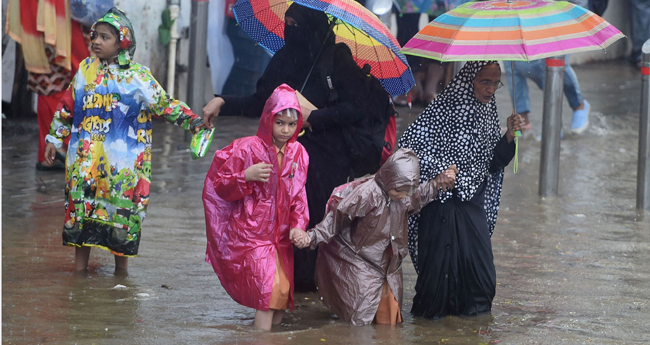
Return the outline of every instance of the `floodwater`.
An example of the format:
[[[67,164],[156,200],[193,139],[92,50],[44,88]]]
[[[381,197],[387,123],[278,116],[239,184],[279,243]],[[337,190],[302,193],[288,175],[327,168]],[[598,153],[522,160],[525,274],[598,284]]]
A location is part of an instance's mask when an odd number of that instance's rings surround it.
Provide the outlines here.
[[[592,103],[591,126],[581,137],[567,134],[562,142],[559,192],[557,197],[541,198],[537,195],[540,145],[532,135],[520,141],[520,172],[514,176],[511,166],[507,168],[499,220],[492,240],[497,271],[497,291],[491,315],[475,317],[448,317],[434,322],[409,315],[416,277],[410,261],[405,262],[404,323],[397,326],[349,326],[336,319],[319,301],[317,294],[296,294],[296,308],[285,317],[284,324],[267,333],[253,331],[251,326],[255,311],[232,302],[204,258],[206,238],[200,190],[211,159],[192,161],[181,131],[164,123],[155,123],[151,204],[144,226],[139,258],[130,259],[128,277],[114,277],[112,254],[93,248],[88,276],[74,275],[74,249],[61,246],[64,173],[35,172],[37,137],[33,124],[4,122],[2,146],[2,344],[448,344],[650,344],[650,213],[635,210],[636,173],[640,80],[638,72],[623,64],[599,64],[576,67],[584,95]],[[212,149],[221,148],[235,138],[254,134],[258,123],[250,118],[218,118],[218,133]],[[532,123],[541,134],[542,93],[531,85]],[[401,108],[397,127],[401,131],[421,112],[421,108]],[[499,111],[504,121],[511,109],[506,88],[498,92]],[[567,133],[572,113],[565,101],[564,122]]]

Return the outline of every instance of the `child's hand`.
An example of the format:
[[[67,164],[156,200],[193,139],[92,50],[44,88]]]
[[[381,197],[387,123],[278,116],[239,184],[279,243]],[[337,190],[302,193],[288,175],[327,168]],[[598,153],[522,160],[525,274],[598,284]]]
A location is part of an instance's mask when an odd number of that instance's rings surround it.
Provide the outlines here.
[[[46,147],[44,151],[45,161],[49,164],[47,165],[52,165],[56,155],[56,147],[51,143],[47,143]]]
[[[190,124],[190,132],[194,134],[198,134],[203,127],[205,126],[202,119],[201,118],[197,118],[193,120],[192,120]]]
[[[290,234],[290,239],[295,246],[301,249],[306,247],[309,246],[310,240],[309,236],[306,232],[301,229],[297,228],[292,228]]]
[[[245,170],[245,180],[248,182],[255,181],[264,182],[268,182],[273,165],[265,163],[260,163],[252,165]]]

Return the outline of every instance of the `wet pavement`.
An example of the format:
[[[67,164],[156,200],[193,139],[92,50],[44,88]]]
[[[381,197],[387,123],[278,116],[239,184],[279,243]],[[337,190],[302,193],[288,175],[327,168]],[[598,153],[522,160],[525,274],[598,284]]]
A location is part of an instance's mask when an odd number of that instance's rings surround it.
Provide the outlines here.
[[[286,316],[283,324],[269,333],[255,332],[251,326],[255,311],[232,302],[204,258],[206,240],[201,193],[210,158],[192,161],[180,130],[161,122],[154,124],[153,175],[150,210],[144,222],[139,257],[130,260],[128,277],[114,277],[112,254],[99,249],[92,249],[88,276],[74,275],[74,249],[61,246],[64,176],[62,172],[37,172],[34,168],[38,140],[34,123],[4,121],[2,143],[2,342],[8,344],[443,344],[650,344],[650,213],[635,210],[636,172],[640,73],[627,65],[610,63],[575,67],[585,97],[592,105],[589,129],[581,136],[568,135],[572,110],[564,103],[565,138],[562,142],[559,196],[544,199],[537,196],[540,144],[532,135],[520,141],[520,172],[514,176],[510,165],[506,170],[501,209],[493,241],[498,286],[491,315],[475,317],[450,317],[435,321],[411,317],[410,310],[416,277],[411,262],[405,261],[404,323],[397,326],[349,326],[337,320],[321,305],[316,294],[297,294],[296,309]],[[258,123],[251,118],[218,118],[218,132],[211,150],[222,147],[235,138],[254,134]],[[541,133],[542,92],[531,84],[532,122],[537,134]],[[422,108],[401,108],[397,126],[400,132],[421,112]],[[511,108],[506,88],[496,96],[503,123]]]

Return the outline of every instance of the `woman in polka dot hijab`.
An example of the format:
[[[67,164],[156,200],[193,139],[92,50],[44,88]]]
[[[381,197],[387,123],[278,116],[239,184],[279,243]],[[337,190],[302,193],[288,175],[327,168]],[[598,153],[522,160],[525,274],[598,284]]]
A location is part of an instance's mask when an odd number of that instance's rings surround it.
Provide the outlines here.
[[[409,251],[418,275],[412,313],[419,317],[438,318],[449,314],[458,315],[474,315],[491,310],[491,303],[495,294],[496,278],[490,239],[496,220],[503,180],[503,170],[515,154],[514,133],[522,124],[520,115],[514,114],[508,118],[508,129],[505,136],[501,135],[494,94],[502,85],[500,78],[501,73],[497,61],[472,61],[467,63],[443,91],[408,128],[399,140],[399,147],[412,149],[420,159],[422,183],[444,173],[453,164],[459,171],[452,189],[440,190],[438,200],[424,208],[420,214],[409,218]]]

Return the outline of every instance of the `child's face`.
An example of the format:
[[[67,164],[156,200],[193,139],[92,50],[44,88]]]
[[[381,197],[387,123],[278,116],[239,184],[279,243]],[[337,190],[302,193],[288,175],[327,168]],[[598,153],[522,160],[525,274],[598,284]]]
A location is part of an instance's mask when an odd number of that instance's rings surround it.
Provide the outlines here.
[[[273,136],[275,145],[280,148],[292,137],[297,129],[297,120],[290,116],[288,112],[282,112],[274,115],[273,130]]]
[[[404,199],[408,197],[410,194],[408,191],[404,191],[399,188],[397,189],[392,189],[388,191],[388,194],[391,200],[395,201],[399,201]]]
[[[120,50],[119,45],[119,39],[115,32],[117,30],[113,30],[109,24],[103,23],[98,23],[95,28],[96,37],[92,42],[92,47],[95,54],[98,58],[103,59],[108,59],[117,56]]]

